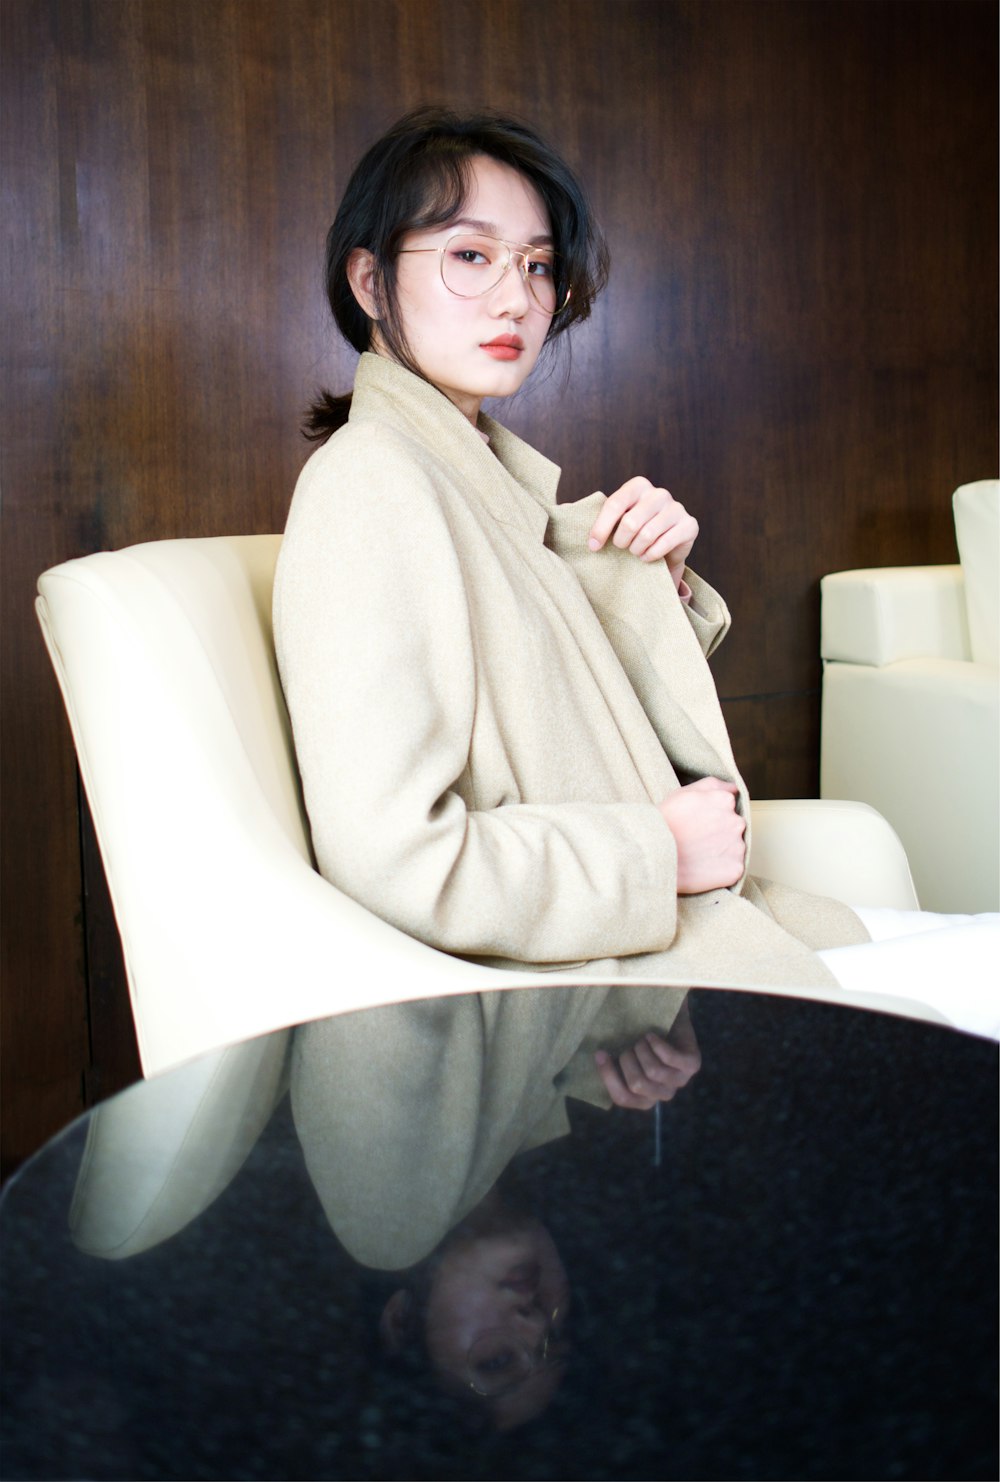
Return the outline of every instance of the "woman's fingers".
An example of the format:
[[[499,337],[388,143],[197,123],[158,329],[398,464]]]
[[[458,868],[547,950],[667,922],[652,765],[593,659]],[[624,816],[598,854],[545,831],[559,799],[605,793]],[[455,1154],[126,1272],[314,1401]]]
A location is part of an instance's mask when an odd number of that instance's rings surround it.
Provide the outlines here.
[[[615,546],[647,559],[657,559],[682,546],[688,552],[698,533],[697,523],[666,489],[653,486],[648,479],[636,476],[608,497],[590,532],[589,545],[592,550],[600,550],[611,536]]]
[[[594,1057],[598,1072],[613,1103],[628,1109],[647,1110],[658,1102],[670,1101],[693,1077],[700,1068],[701,1058],[697,1048],[681,1050],[659,1035],[650,1033],[619,1055],[617,1061],[605,1051],[598,1051]]]
[[[656,535],[653,531],[654,522],[650,522],[637,538],[643,541],[643,549],[637,549],[635,543],[629,548],[644,561],[650,562],[665,558],[669,562],[672,554],[676,553],[677,560],[686,560],[699,532],[697,521],[675,502],[670,521],[662,534]],[[650,537],[646,544],[646,536]]]
[[[648,1110],[655,1104],[656,1098],[635,1093],[629,1087],[624,1076],[613,1058],[605,1051],[596,1051],[595,1060],[598,1072],[613,1104],[629,1109]]]
[[[612,542],[620,548],[625,548],[638,557],[652,560],[665,556],[676,547],[690,548],[698,531],[697,522],[675,500],[656,508],[641,502],[622,518]]]
[[[629,512],[645,491],[652,488],[648,479],[636,477],[628,481],[611,495],[607,499],[592,527],[588,543],[593,551],[602,548],[623,517]]]
[[[612,537],[612,544],[621,549],[627,549],[638,555],[671,526],[674,512],[666,501],[671,500],[666,490],[652,490],[635,502],[621,518]]]
[[[634,1094],[649,1097],[657,1101],[670,1101],[692,1077],[695,1071],[685,1058],[664,1040],[654,1043],[651,1036],[647,1036],[621,1057],[626,1083]]]
[[[648,1054],[663,1066],[675,1079],[678,1087],[686,1085],[701,1068],[701,1054],[688,1019],[685,1025],[684,1044],[680,1045],[653,1032],[647,1034],[644,1041]]]

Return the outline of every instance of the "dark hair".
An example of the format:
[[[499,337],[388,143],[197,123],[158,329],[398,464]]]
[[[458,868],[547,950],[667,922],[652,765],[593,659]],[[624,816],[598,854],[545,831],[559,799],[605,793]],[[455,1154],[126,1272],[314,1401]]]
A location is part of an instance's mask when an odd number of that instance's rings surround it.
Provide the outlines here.
[[[551,320],[548,342],[588,317],[594,300],[608,279],[608,253],[602,234],[594,221],[582,187],[566,163],[529,126],[513,118],[487,112],[463,117],[441,107],[423,107],[403,117],[364,154],[352,175],[327,238],[325,271],[327,295],[335,321],[344,337],[359,353],[370,348],[373,324],[355,298],[348,279],[348,260],[356,247],[373,253],[380,336],[396,360],[420,375],[407,345],[396,302],[396,260],[404,235],[414,230],[442,225],[457,216],[468,193],[470,161],[483,154],[517,170],[537,189],[550,218],[558,264],[557,293],[561,298],[571,286],[570,302]],[[322,442],[344,422],[351,399],[322,392],[309,411],[303,429],[306,438]]]

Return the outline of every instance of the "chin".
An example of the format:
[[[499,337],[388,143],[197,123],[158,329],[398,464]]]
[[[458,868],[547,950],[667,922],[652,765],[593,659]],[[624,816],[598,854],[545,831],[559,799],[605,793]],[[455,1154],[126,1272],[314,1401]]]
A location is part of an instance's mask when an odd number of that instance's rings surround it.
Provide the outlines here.
[[[524,370],[519,366],[511,366],[509,370],[516,373],[490,378],[490,389],[485,389],[477,393],[485,399],[500,399],[512,396],[521,389],[530,374],[531,368]]]

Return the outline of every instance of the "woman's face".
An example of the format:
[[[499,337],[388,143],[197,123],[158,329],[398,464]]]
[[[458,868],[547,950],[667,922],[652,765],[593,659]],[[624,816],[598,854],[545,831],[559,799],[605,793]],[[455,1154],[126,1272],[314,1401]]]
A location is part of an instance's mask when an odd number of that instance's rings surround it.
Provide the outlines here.
[[[509,396],[519,389],[535,365],[553,317],[540,308],[518,267],[513,264],[497,286],[479,297],[461,298],[450,292],[442,280],[440,255],[436,252],[404,252],[397,261],[397,304],[408,345],[423,375],[475,423],[483,398]],[[481,155],[471,162],[468,194],[458,218],[441,227],[411,232],[402,242],[403,249],[442,247],[455,232],[479,233],[517,244],[551,247],[551,227],[545,207],[536,189],[517,170]],[[372,347],[381,350],[376,329]],[[496,345],[503,336],[509,343]]]
[[[493,1232],[460,1239],[448,1248],[435,1275],[426,1309],[426,1347],[433,1366],[458,1389],[503,1390],[501,1396],[487,1402],[500,1429],[517,1424],[546,1408],[561,1380],[567,1344],[563,1332],[570,1305],[570,1293],[565,1271],[549,1232],[535,1219],[520,1216]],[[512,1354],[530,1354],[535,1362],[530,1371],[510,1362]]]

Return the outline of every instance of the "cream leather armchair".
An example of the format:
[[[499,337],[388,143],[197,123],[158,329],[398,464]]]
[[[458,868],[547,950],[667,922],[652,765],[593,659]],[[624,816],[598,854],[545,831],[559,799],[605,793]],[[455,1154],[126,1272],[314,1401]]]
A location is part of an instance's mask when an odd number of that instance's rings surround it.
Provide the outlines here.
[[[1000,695],[1000,481],[990,480],[960,486],[953,499],[960,565],[847,571],[829,575],[821,581],[823,682],[821,762],[821,797],[867,801],[889,820],[902,840],[912,867],[921,905],[927,910],[968,913],[1000,910],[1000,747],[998,743],[998,699]]]
[[[502,971],[450,957],[404,935],[345,896],[315,872],[271,635],[271,586],[280,537],[255,536],[159,542],[91,556],[53,568],[39,579],[38,614],[65,700],[120,930],[143,1071],[148,1076],[204,1054],[296,1023],[381,1003],[502,988],[580,982],[580,973]],[[755,804],[752,814],[752,867],[756,872],[861,905],[914,906],[906,855],[886,822],[861,805],[792,801]],[[896,1000],[830,989],[830,997],[896,1012],[921,1012]]]
[[[120,930],[143,1069],[146,1076],[182,1068],[102,1104],[92,1116],[70,1222],[80,1248],[111,1259],[132,1255],[170,1237],[206,1208],[235,1175],[283,1091],[289,1025],[377,1004],[446,994],[579,982],[579,974],[503,972],[447,956],[403,935],[343,895],[315,872],[271,635],[271,590],[279,536],[165,541],[67,562],[40,577],[37,611],[65,700]],[[751,866],[759,874],[860,905],[915,906],[915,895],[904,850],[886,821],[863,804],[780,801],[753,804]],[[940,1022],[935,1011],[905,999],[833,988],[810,995]]]

